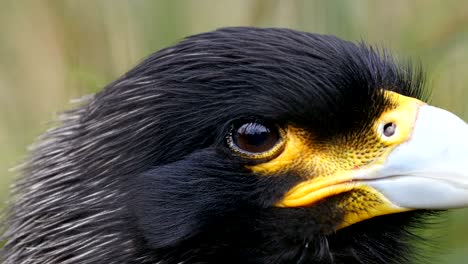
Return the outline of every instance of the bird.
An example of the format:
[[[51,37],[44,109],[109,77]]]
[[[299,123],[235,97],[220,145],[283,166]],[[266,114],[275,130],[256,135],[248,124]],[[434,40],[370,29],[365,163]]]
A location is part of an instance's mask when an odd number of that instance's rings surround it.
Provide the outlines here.
[[[84,99],[75,108],[60,115],[57,126],[44,133],[34,144],[19,173],[3,225],[3,246],[0,257],[5,264],[131,263],[135,264],[218,263],[347,263],[408,263],[416,257],[418,237],[413,230],[426,227],[428,220],[446,210],[468,207],[468,144],[466,123],[454,114],[428,104],[430,93],[424,81],[424,71],[420,65],[396,59],[389,51],[362,42],[351,42],[332,36],[281,28],[227,27],[190,36],[171,46],[157,51],[95,94]]]

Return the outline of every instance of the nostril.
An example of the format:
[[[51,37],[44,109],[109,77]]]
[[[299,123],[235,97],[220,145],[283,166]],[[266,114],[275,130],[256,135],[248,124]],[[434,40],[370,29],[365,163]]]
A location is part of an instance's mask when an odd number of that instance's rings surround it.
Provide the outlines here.
[[[390,123],[386,123],[383,127],[383,135],[387,137],[390,137],[394,135],[396,131],[396,124],[392,122],[388,122]]]

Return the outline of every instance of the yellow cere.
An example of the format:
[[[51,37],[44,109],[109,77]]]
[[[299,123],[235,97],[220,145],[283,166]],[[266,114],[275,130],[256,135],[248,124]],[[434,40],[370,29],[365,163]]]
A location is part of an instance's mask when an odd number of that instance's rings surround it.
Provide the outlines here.
[[[338,204],[345,212],[343,224],[339,228],[380,215],[405,211],[406,209],[398,207],[392,204],[382,195],[375,190],[361,182],[353,180],[354,175],[365,173],[379,168],[384,164],[387,157],[395,147],[407,141],[411,136],[419,107],[425,103],[409,97],[385,90],[384,94],[392,103],[390,109],[383,112],[369,131],[344,138],[336,138],[328,142],[317,142],[312,134],[299,128],[290,126],[286,127],[284,149],[277,157],[264,163],[248,166],[253,172],[266,175],[281,175],[281,172],[293,171],[303,176],[304,180],[286,193],[282,200],[276,206],[281,207],[304,207],[311,206],[331,196],[352,192],[348,199]],[[388,123],[396,124],[396,132],[390,137],[386,137],[383,133],[383,126]]]

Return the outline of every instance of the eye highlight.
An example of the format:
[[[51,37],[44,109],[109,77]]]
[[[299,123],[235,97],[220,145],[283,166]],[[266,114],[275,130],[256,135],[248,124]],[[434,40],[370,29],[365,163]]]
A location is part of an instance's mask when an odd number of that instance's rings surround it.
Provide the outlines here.
[[[228,145],[234,152],[242,156],[252,158],[266,158],[271,157],[276,154],[283,144],[283,131],[276,126],[257,122],[245,122],[233,127],[228,137]]]

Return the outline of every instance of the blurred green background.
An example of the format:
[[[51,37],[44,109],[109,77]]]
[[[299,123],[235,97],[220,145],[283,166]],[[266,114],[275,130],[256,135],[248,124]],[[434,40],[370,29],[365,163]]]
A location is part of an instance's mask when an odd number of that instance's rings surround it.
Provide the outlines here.
[[[350,40],[364,40],[375,45],[387,47],[401,58],[412,58],[424,65],[428,74],[428,84],[433,90],[432,104],[454,111],[468,121],[468,1],[415,0],[379,1],[367,0],[341,1],[239,0],[235,1],[211,0],[121,1],[117,0],[97,1],[90,0],[48,1],[18,1],[0,0],[0,110],[0,201],[6,201],[8,194],[8,187],[15,173],[8,169],[19,164],[27,152],[27,148],[39,134],[51,126],[57,113],[71,107],[70,100],[97,91],[154,51],[175,43],[185,36],[225,26],[240,26],[287,27],[312,32],[331,34]],[[437,237],[436,248],[429,263],[468,263],[468,210],[458,210],[445,215],[430,235]]]

